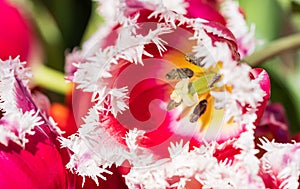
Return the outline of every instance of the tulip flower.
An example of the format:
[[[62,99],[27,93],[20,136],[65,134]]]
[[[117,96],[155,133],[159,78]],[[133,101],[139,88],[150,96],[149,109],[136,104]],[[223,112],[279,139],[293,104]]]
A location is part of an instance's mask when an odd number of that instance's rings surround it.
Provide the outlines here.
[[[1,112],[0,123],[0,162],[1,166],[0,177],[0,188],[74,188],[74,176],[70,175],[64,166],[69,157],[68,151],[59,148],[57,137],[61,135],[61,132],[52,118],[47,115],[47,107],[41,107],[41,105],[47,104],[41,95],[37,94],[33,97],[27,86],[31,75],[27,68],[24,67],[25,63],[20,61],[19,58],[5,60],[0,60],[0,108]]]
[[[114,165],[127,168],[124,178],[128,188],[220,188],[224,186],[234,188],[263,188],[267,186],[264,177],[268,172],[259,166],[265,162],[256,156],[254,129],[260,118],[270,96],[270,83],[266,70],[254,69],[240,62],[242,58],[253,50],[251,45],[247,47],[246,43],[254,45],[248,27],[240,33],[235,24],[245,23],[243,15],[234,1],[201,1],[197,4],[192,1],[132,1],[103,1],[100,10],[104,10],[105,25],[83,45],[83,49],[70,55],[67,63],[68,77],[75,84],[74,95],[86,94],[86,97],[73,100],[73,104],[81,110],[74,109],[76,117],[86,111],[81,121],[77,121],[79,128],[77,133],[66,138],[60,137],[62,146],[74,152],[66,168],[83,177],[90,177],[99,185],[98,178],[106,180],[106,174],[112,174],[110,167]],[[205,19],[191,10],[198,7],[202,10],[213,10],[211,15],[207,13]]]

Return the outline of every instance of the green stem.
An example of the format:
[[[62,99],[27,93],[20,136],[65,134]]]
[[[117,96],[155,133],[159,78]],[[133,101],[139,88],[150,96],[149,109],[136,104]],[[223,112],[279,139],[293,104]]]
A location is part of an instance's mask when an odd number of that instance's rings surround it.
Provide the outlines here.
[[[245,58],[244,61],[248,63],[250,66],[255,67],[260,65],[265,62],[265,61],[281,54],[284,52],[300,48],[300,33],[296,34],[281,38],[267,45],[267,46],[260,50]]]
[[[38,85],[54,92],[56,92],[60,94],[66,94],[67,89],[67,85],[64,78],[64,74],[60,72],[50,68],[43,65],[39,65],[33,68],[33,70],[34,78],[33,76],[33,81]]]

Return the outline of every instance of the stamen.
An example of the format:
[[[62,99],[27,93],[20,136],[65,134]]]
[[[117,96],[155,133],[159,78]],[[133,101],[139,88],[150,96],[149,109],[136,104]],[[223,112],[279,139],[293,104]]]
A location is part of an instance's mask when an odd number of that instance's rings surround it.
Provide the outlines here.
[[[203,100],[202,99],[196,107],[195,107],[193,112],[190,116],[190,122],[193,123],[197,121],[201,116],[202,115],[205,113],[208,103],[206,99]]]
[[[2,118],[4,113],[5,113],[3,109],[0,109],[0,120]]]
[[[196,54],[187,54],[183,57],[185,57],[185,60],[197,66],[202,67],[204,66],[204,62],[203,61],[205,57],[200,57],[198,58],[194,55]]]
[[[1,107],[0,110],[0,120],[2,118],[5,112]],[[1,99],[2,99],[0,95],[0,102],[0,103],[4,103]]]
[[[191,69],[187,68],[179,68],[177,69],[173,69],[169,72],[166,75],[166,79],[170,80],[171,79],[181,79],[190,78],[194,76],[194,72]]]
[[[217,73],[218,74],[215,74],[213,78],[209,81],[208,85],[211,89],[213,86],[213,85],[221,79],[221,75]]]
[[[182,103],[180,102],[178,103],[173,100],[172,100],[168,103],[167,107],[167,111],[169,111],[177,107]]]

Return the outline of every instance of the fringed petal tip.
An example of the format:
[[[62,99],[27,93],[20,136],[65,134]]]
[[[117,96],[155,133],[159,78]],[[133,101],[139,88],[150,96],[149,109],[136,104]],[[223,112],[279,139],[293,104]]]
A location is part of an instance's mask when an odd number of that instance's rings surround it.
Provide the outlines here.
[[[258,82],[259,85],[264,94],[263,95],[263,99],[260,101],[256,111],[257,119],[256,119],[254,124],[257,125],[258,125],[260,120],[262,117],[266,107],[269,101],[271,93],[271,86],[270,79],[268,74],[264,69],[260,68],[255,68],[251,70],[250,74],[250,78]]]
[[[1,100],[0,104],[0,108],[2,112],[1,121],[1,126],[5,132],[1,132],[2,144],[7,145],[10,139],[23,147],[28,140],[26,138],[26,134],[30,135],[34,134],[33,128],[42,124],[41,120],[37,112],[33,109],[34,107],[28,99],[30,98],[27,86],[26,88],[30,74],[27,68],[24,67],[25,63],[20,61],[18,56],[14,59],[9,59],[5,61],[0,60],[0,96]]]
[[[17,56],[15,59],[9,59],[5,61],[0,60],[0,108],[1,112],[0,123],[3,132],[1,132],[1,143],[7,146],[9,141],[13,141],[23,147],[25,147],[25,145],[28,141],[27,136],[35,134],[35,128],[47,123],[52,130],[56,125],[49,124],[50,122],[47,117],[46,112],[49,107],[41,107],[41,109],[37,108],[42,105],[47,106],[47,103],[42,103],[38,100],[37,95],[33,100],[28,84],[29,80],[32,76],[28,68],[25,68],[25,62],[21,62]],[[37,107],[34,101],[34,100],[39,103]]]
[[[261,159],[259,175],[261,176],[267,188],[280,188],[284,189],[293,188],[298,188],[299,186],[300,169],[299,165],[300,159],[300,143],[292,142],[294,143],[277,143],[273,141],[275,140],[270,141],[265,138],[260,139],[261,144],[260,146],[265,152]]]

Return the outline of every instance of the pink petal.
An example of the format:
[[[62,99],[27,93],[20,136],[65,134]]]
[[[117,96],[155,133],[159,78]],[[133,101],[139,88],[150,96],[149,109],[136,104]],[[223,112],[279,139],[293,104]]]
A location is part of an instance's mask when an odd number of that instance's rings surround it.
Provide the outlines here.
[[[267,72],[261,68],[255,68],[253,69],[252,69],[250,77],[252,78],[250,79],[255,79],[258,77],[260,77],[261,78],[259,83],[261,88],[265,93],[265,95],[263,98],[263,100],[259,106],[257,112],[256,110],[257,118],[254,124],[257,125],[258,125],[259,121],[263,115],[263,113],[268,102],[270,98],[270,88],[271,84],[270,83],[270,79]]]
[[[274,141],[268,142],[266,139],[263,143],[262,148],[267,152],[262,156],[261,161],[260,171],[259,173],[263,180],[267,188],[275,189],[278,188],[299,188],[299,176],[300,176],[299,172],[300,150],[300,143],[275,143]]]

